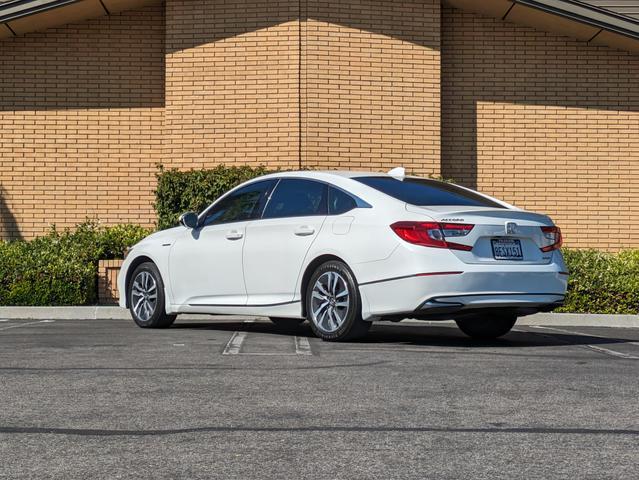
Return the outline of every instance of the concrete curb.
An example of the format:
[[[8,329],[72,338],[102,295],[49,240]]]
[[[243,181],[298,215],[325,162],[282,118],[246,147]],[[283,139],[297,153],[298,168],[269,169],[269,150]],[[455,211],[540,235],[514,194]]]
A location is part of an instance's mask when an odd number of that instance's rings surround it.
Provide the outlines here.
[[[87,306],[53,307],[38,307],[22,306],[18,307],[10,306],[0,307],[0,318],[5,319],[33,319],[37,320],[42,319],[67,320],[85,319],[95,320],[120,319],[131,318],[127,310],[116,306]]]
[[[0,319],[13,320],[41,320],[45,319],[58,320],[121,320],[132,321],[131,316],[128,310],[117,306],[76,306],[54,307],[32,307],[28,306],[14,307],[6,307],[0,307]],[[222,318],[229,318],[226,316],[207,315],[191,314],[181,314],[179,318],[183,320]],[[248,318],[246,315],[241,318]]]
[[[113,319],[130,321],[131,317],[127,310],[116,306],[83,306],[61,307],[6,307],[0,307],[0,319],[15,320],[38,320],[42,319],[63,320],[109,320]],[[523,326],[537,325],[542,326],[581,326],[606,327],[639,328],[639,315],[574,314],[570,313],[540,313],[534,315],[523,317],[518,321],[518,325]],[[202,315],[190,315],[179,315],[181,320],[198,319],[229,318],[224,316]],[[402,323],[425,323],[417,320],[407,320]]]
[[[527,325],[552,326],[577,326],[606,327],[639,328],[639,315],[607,314],[590,314],[568,313],[539,313],[534,315],[523,317],[516,324],[523,326]]]

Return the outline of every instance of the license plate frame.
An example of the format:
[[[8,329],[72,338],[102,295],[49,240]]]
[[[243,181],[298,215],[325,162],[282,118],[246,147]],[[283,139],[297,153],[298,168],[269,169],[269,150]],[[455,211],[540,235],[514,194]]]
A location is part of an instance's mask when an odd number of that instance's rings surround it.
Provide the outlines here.
[[[523,251],[521,246],[521,242],[519,239],[503,238],[495,238],[491,240],[491,244],[494,260],[523,261]]]

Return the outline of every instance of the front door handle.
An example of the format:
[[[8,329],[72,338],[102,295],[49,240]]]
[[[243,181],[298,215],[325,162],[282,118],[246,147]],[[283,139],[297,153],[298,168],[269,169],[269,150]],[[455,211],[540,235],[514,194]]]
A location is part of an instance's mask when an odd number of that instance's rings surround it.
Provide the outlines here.
[[[310,226],[305,225],[298,227],[294,232],[295,235],[300,236],[309,236],[314,234],[315,233],[315,229]]]
[[[243,233],[239,231],[235,230],[231,230],[226,233],[226,238],[229,240],[238,240],[242,238],[243,238]]]

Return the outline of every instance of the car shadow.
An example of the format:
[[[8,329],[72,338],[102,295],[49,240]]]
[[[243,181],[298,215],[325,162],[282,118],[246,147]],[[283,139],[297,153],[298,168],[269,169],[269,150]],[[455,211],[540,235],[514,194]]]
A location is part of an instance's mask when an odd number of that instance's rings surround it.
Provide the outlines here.
[[[439,326],[431,323],[417,324],[387,323],[374,323],[368,334],[363,338],[349,342],[342,342],[338,344],[383,345],[462,347],[474,348],[481,347],[534,347],[555,346],[563,344],[578,345],[602,345],[632,342],[637,340],[633,338],[607,337],[589,335],[581,333],[572,334],[548,331],[539,332],[528,330],[515,329],[506,335],[494,340],[479,340],[469,338],[453,325],[448,324]],[[227,331],[231,332],[240,331],[269,335],[292,336],[311,338],[315,337],[307,322],[291,327],[284,327],[261,321],[250,323],[242,321],[215,321],[181,322],[177,321],[170,329],[206,330]]]

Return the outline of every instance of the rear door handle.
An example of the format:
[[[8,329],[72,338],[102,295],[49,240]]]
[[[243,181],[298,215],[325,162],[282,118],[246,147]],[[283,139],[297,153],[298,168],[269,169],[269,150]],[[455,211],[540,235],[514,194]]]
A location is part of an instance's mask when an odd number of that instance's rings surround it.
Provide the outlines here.
[[[226,233],[226,238],[229,240],[237,240],[243,238],[243,233],[239,231],[235,230],[231,230]]]
[[[294,232],[295,235],[300,236],[309,236],[314,234],[315,230],[313,227],[305,225],[301,226],[299,226]]]

